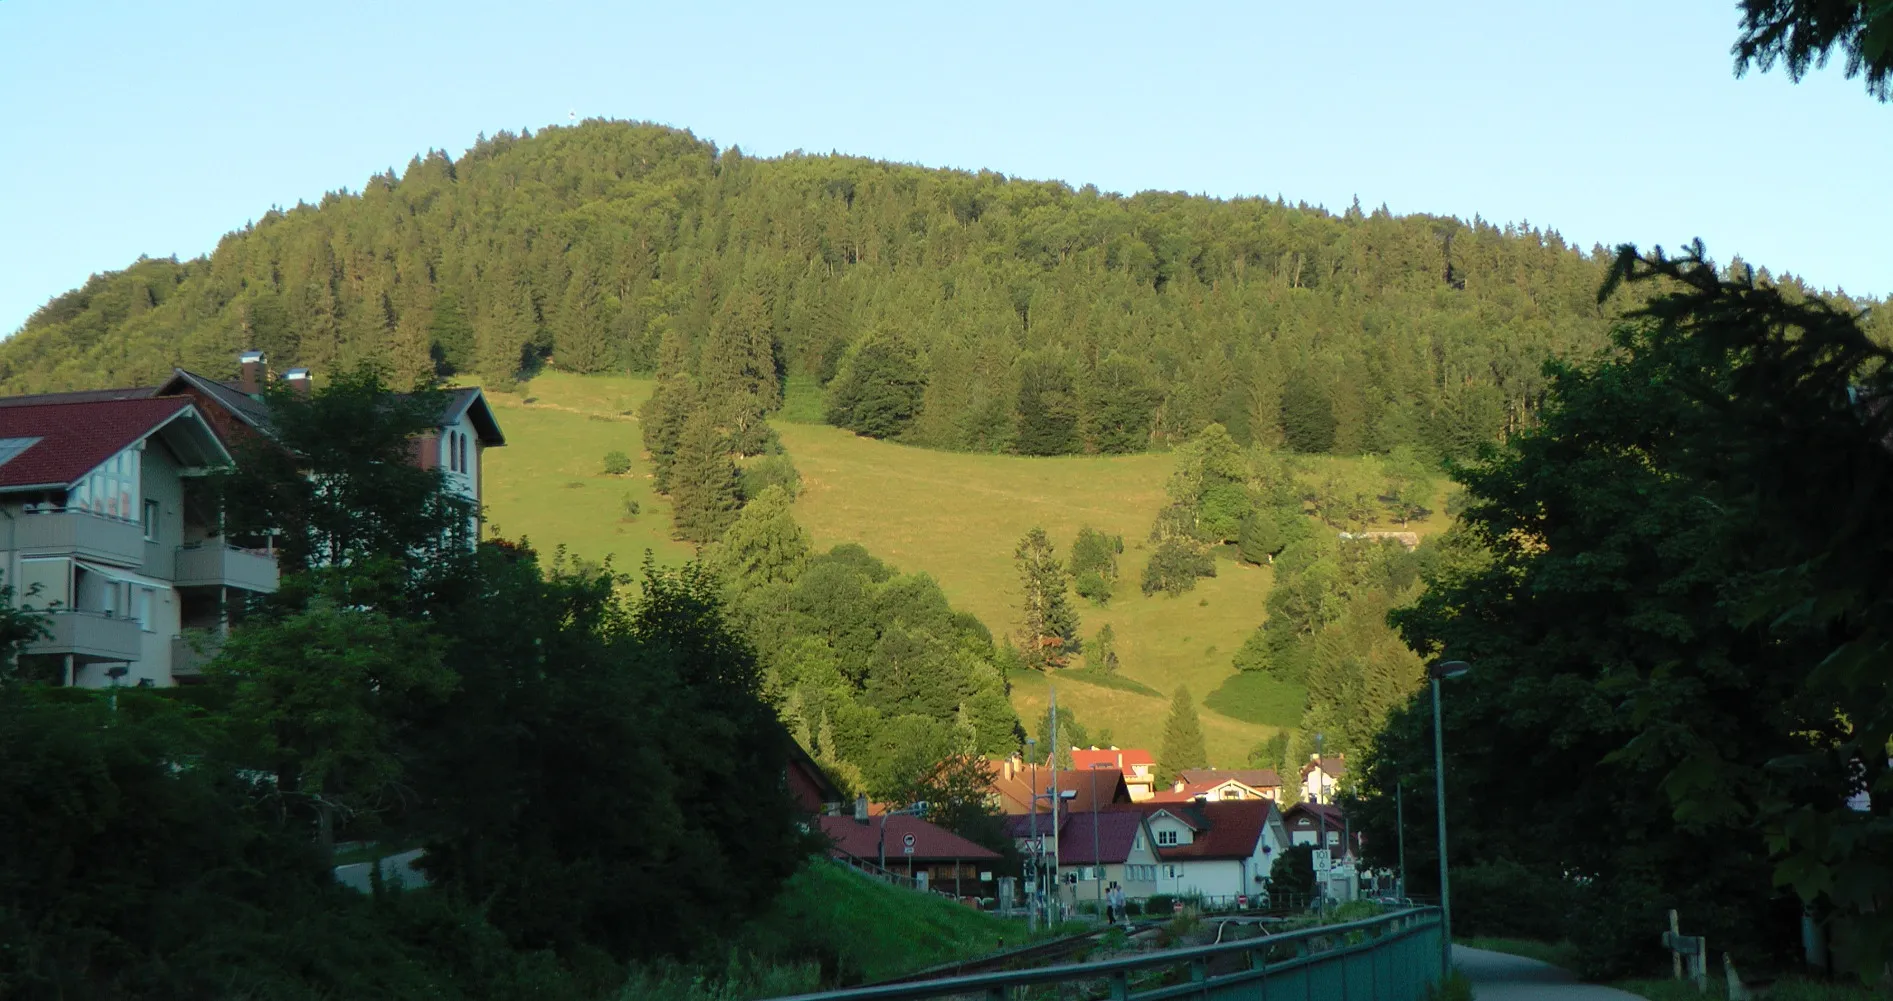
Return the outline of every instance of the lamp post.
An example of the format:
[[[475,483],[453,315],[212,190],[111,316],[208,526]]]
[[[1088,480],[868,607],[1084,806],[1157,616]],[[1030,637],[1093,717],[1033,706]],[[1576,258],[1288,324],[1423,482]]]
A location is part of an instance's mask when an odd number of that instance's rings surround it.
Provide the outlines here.
[[[1041,854],[1037,831],[1037,814],[1039,793],[1037,783],[1036,739],[1026,738],[1027,756],[1031,759],[1032,775],[1030,790],[1029,819],[1031,834],[1030,840],[1032,869],[1028,923],[1036,928],[1036,921],[1039,916],[1041,903],[1039,887],[1042,864]]]
[[[1324,773],[1322,765],[1323,750],[1325,738],[1323,733],[1317,732],[1314,737],[1316,747],[1314,785],[1315,790],[1314,801],[1316,806],[1323,806],[1321,794],[1324,788]],[[1329,875],[1329,870],[1321,870],[1317,874],[1318,912],[1325,920]],[[1325,810],[1316,810],[1319,828],[1317,851],[1328,851],[1325,824]],[[1332,866],[1333,860],[1330,853],[1328,865]]]
[[[1439,883],[1441,910],[1441,972],[1443,977],[1449,974],[1451,969],[1451,917],[1450,908],[1442,727],[1441,722],[1440,684],[1443,679],[1460,677],[1472,670],[1470,663],[1455,660],[1440,662],[1429,666],[1428,671],[1432,693],[1439,860]]]
[[[1092,824],[1094,848],[1093,861],[1093,874],[1096,885],[1096,896],[1100,912],[1103,912],[1103,888],[1102,884],[1103,864],[1100,857],[1101,853],[1098,827],[1097,794],[1096,786],[1097,766],[1093,765],[1091,776],[1091,790]]]

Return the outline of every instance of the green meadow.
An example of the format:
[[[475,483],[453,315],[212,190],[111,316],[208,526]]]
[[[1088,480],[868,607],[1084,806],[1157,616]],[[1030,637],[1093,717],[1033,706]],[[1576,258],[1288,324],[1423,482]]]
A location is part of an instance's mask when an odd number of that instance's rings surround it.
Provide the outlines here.
[[[1182,597],[1142,596],[1136,585],[1150,553],[1144,541],[1173,464],[1169,455],[1030,457],[942,452],[868,439],[819,423],[819,390],[793,379],[775,427],[804,480],[795,514],[820,548],[855,541],[899,569],[933,575],[955,605],[977,614],[998,637],[1017,630],[1021,588],[1012,562],[1015,544],[1033,526],[1043,527],[1064,553],[1083,524],[1125,538],[1118,594],[1103,608],[1074,596],[1087,641],[1106,623],[1115,631],[1122,681],[1114,684],[1037,673],[1012,678],[1014,704],[1028,721],[1042,713],[1054,687],[1061,708],[1073,710],[1095,740],[1105,729],[1117,745],[1156,748],[1171,691],[1185,684],[1197,700],[1213,764],[1242,766],[1251,747],[1298,718],[1302,692],[1262,676],[1237,676],[1230,658],[1263,617],[1270,570],[1219,558],[1217,575]],[[486,487],[490,525],[503,536],[528,539],[545,553],[562,546],[574,556],[634,570],[648,549],[660,563],[681,563],[693,554],[692,546],[671,540],[669,503],[653,491],[634,412],[652,390],[650,379],[548,373],[522,386],[519,393],[490,393],[509,445],[487,453]],[[619,449],[633,457],[631,472],[613,477],[602,472],[604,454]],[[1445,526],[1442,514],[1407,527],[1422,534]],[[1354,460],[1313,458],[1308,469]]]

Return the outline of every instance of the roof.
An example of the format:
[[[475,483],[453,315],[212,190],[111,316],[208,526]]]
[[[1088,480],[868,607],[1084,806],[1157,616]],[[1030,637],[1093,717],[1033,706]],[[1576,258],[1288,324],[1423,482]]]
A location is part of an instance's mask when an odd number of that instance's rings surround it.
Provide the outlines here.
[[[1345,773],[1345,755],[1335,755],[1315,759],[1304,765],[1300,773],[1304,778],[1318,767],[1330,777],[1337,778]]]
[[[214,379],[180,368],[174,370],[172,378],[157,389],[143,391],[148,395],[166,395],[182,392],[185,387],[194,388],[223,406],[242,421],[260,431],[268,431],[269,411],[266,403],[243,392],[239,382]],[[470,420],[482,444],[492,447],[505,445],[505,439],[479,386],[442,390],[444,398],[441,411],[435,418],[435,425],[443,427],[457,422],[464,416]],[[400,399],[414,394],[393,394]]]
[[[886,853],[890,860],[911,858],[918,861],[982,859],[999,860],[999,855],[952,832],[914,816],[887,816],[885,823]],[[860,859],[875,860],[879,855],[883,822],[876,820],[865,824],[858,822],[851,816],[823,816],[817,818],[823,832],[833,843],[833,849]],[[905,838],[909,833],[915,837],[915,852],[910,856],[903,851]]]
[[[246,424],[260,431],[267,431],[270,417],[267,406],[241,390],[239,383],[215,380],[177,367],[171,379],[154,391],[159,394],[181,393],[186,388],[194,388],[222,406]]]
[[[1270,800],[1251,799],[1235,801],[1172,803],[1147,802],[1113,807],[1118,812],[1134,812],[1150,817],[1160,812],[1172,815],[1195,831],[1191,844],[1157,847],[1158,857],[1165,859],[1221,859],[1250,857],[1256,853],[1261,837],[1275,811],[1275,804]]]
[[[1214,787],[1232,780],[1255,789],[1278,787],[1282,784],[1279,775],[1272,769],[1243,769],[1229,770],[1207,769],[1184,769],[1178,774],[1187,786]]]
[[[1094,814],[1074,812],[1062,821],[1059,832],[1058,857],[1061,865],[1118,864],[1126,861],[1135,841],[1135,836],[1143,822],[1143,815],[1135,813],[1111,811]]]
[[[0,407],[0,439],[39,439],[0,464],[0,491],[39,488],[67,489],[121,450],[160,431],[180,417],[194,424],[204,439],[194,444],[202,453],[183,457],[220,465],[231,459],[186,397],[162,397],[142,399],[119,399]]]
[[[1083,770],[1095,767],[1111,767],[1127,771],[1134,765],[1155,766],[1155,759],[1149,751],[1140,749],[1121,749],[1115,748],[1101,749],[1075,749],[1070,752],[1076,770]]]
[[[1284,816],[1285,823],[1292,823],[1299,816],[1305,815],[1318,824],[1324,822],[1330,827],[1339,827],[1345,825],[1346,821],[1345,815],[1338,806],[1331,804],[1323,804],[1304,801],[1286,809]]]
[[[801,744],[792,736],[785,733],[790,747],[788,768],[801,774],[808,782],[822,803],[839,803],[847,798],[834,781]]]
[[[1129,801],[1129,792],[1123,772],[1112,767],[1078,771],[1062,770],[1058,773],[1058,788],[1061,801],[1072,811],[1087,811],[1091,809],[1095,789],[1096,802],[1102,806]],[[1005,762],[988,762],[989,781],[1003,811],[1008,814],[1026,814],[1032,811],[1033,792],[1032,769],[1028,767],[1009,778],[1004,775]],[[1041,767],[1036,770],[1039,796],[1049,795],[1052,789],[1052,773],[1049,768]],[[1041,800],[1037,804],[1038,813],[1049,816],[1051,809],[1049,801]]]
[[[33,394],[0,398],[0,407],[36,406],[40,405],[64,403],[98,402],[129,399],[142,399],[157,395],[151,387],[124,388]]]

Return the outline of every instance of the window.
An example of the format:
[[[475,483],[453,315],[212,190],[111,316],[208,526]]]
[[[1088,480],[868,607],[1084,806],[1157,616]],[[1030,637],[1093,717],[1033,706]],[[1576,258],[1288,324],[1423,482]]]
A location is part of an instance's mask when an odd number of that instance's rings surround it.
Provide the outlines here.
[[[140,588],[137,594],[137,602],[135,610],[135,618],[142,630],[148,632],[153,631],[152,624],[152,609],[155,592],[153,588]]]
[[[1340,832],[1336,831],[1329,831],[1327,834],[1327,841],[1329,845],[1338,845],[1340,841]]]
[[[1178,843],[1178,836],[1176,831],[1172,830],[1162,830],[1156,832],[1157,842],[1160,845],[1168,845],[1173,846]]]
[[[1143,831],[1140,829],[1134,833],[1133,846],[1133,850],[1144,850],[1144,844]]]
[[[7,463],[41,440],[38,436],[0,439],[0,465]]]
[[[156,541],[158,534],[158,525],[161,509],[160,503],[153,499],[145,499],[143,507],[143,520],[144,538],[148,541]]]
[[[137,518],[142,509],[139,503],[140,453],[137,445],[120,452],[97,467],[70,491],[67,506],[114,518],[130,521]]]
[[[1173,879],[1181,877],[1181,866],[1174,864],[1167,864],[1163,867],[1164,871],[1164,877]]]
[[[1222,791],[1221,796],[1222,800],[1240,800],[1242,797],[1242,793],[1239,789],[1229,788]]]
[[[457,435],[459,443],[459,455],[460,469],[463,473],[469,472],[468,457],[468,437],[464,432]]]

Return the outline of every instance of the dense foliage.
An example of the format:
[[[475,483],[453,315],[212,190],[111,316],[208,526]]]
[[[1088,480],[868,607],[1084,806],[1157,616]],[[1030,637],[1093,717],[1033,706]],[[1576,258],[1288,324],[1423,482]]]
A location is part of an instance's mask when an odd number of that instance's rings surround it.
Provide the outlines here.
[[[786,375],[828,383],[827,418],[863,433],[937,447],[1036,454],[1133,451],[1187,438],[1216,422],[1237,441],[1352,454],[1407,446],[1453,455],[1530,422],[1543,391],[1541,359],[1602,347],[1611,310],[1594,299],[1606,256],[1569,247],[1554,231],[1349,208],[1339,213],[1267,199],[1216,200],[1154,191],[1129,197],[1049,183],[832,156],[753,159],[659,126],[600,121],[482,140],[457,161],[435,152],[316,204],[268,212],[199,261],[144,260],[49,302],[0,351],[0,388],[12,391],[154,381],[174,364],[217,373],[244,347],[324,374],[376,359],[404,383],[427,373],[474,373],[499,388],[543,363],[574,371],[633,370],[690,378],[714,404],[719,427],[748,426],[779,403]]]
[[[1572,897],[1568,930],[1596,972],[1621,971],[1656,958],[1651,930],[1673,906],[1690,928],[1760,957],[1795,949],[1803,898],[1813,904],[1856,969],[1877,969],[1893,941],[1886,913],[1888,811],[1893,811],[1893,704],[1886,695],[1889,531],[1883,517],[1893,485],[1892,353],[1865,335],[1855,315],[1744,275],[1727,280],[1699,259],[1700,249],[1680,260],[1622,254],[1617,274],[1659,284],[1662,293],[1617,333],[1618,355],[1588,367],[1552,366],[1555,394],[1542,426],[1482,463],[1459,470],[1472,494],[1461,548],[1426,570],[1427,591],[1395,619],[1416,648],[1474,662],[1474,673],[1445,686],[1448,791],[1455,863],[1510,861]],[[1394,783],[1423,790],[1431,775],[1430,708],[1423,698],[1395,714],[1369,760],[1355,814],[1371,851],[1390,844]],[[1407,820],[1419,830],[1432,822],[1431,797],[1407,795]],[[1416,887],[1431,864],[1424,839],[1408,839]],[[1848,802],[1859,791],[1871,796],[1863,810]]]
[[[883,800],[910,794],[951,757],[1011,753],[1020,747],[1020,725],[1010,704],[1004,657],[984,625],[973,615],[952,610],[938,584],[926,574],[901,575],[857,545],[841,545],[825,553],[813,553],[785,492],[772,486],[750,503],[706,556],[724,584],[732,616],[756,647],[796,737],[844,784]]]
[[[603,570],[551,565],[520,545],[443,546],[442,537],[465,512],[441,498],[441,475],[409,464],[406,428],[372,374],[339,378],[305,405],[273,400],[279,440],[309,447],[239,468],[228,493],[268,499],[250,512],[282,512],[281,535],[309,557],[235,629],[198,688],[110,693],[48,688],[13,677],[0,682],[0,756],[6,833],[0,836],[0,993],[10,997],[577,998],[608,991],[634,961],[712,951],[767,906],[812,849],[782,778],[790,741],[763,689],[763,669],[745,639],[724,622],[721,590],[700,567],[647,572],[635,597],[623,596],[628,580]],[[424,844],[427,893],[361,895],[335,884],[328,854],[340,838]],[[0,602],[0,659],[7,662],[32,625]],[[414,487],[422,478],[416,516],[382,519],[375,505]],[[314,427],[357,427],[352,449],[315,442]]]

